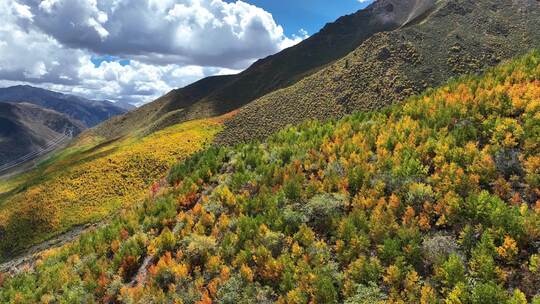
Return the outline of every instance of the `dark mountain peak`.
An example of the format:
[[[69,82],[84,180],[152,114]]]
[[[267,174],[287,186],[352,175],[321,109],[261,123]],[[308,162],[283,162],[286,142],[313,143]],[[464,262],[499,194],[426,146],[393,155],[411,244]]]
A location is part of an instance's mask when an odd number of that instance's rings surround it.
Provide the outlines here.
[[[16,85],[14,86],[9,87],[7,88],[16,89],[36,89],[36,88],[29,85]]]
[[[437,1],[393,0],[380,0],[358,14],[370,13],[377,17],[370,20],[386,20],[391,23],[400,23],[399,27],[383,32],[376,33],[347,55],[293,85],[266,95],[246,105],[231,120],[227,121],[225,129],[218,137],[217,142],[231,144],[255,138],[262,138],[289,124],[296,124],[306,119],[327,119],[358,111],[372,110],[402,101],[410,96],[439,85],[450,79],[466,74],[477,74],[505,60],[525,53],[540,44],[540,1],[522,0],[509,1],[505,0],[441,0]]]
[[[36,87],[29,85],[16,85],[10,87],[4,88],[0,88],[0,90],[4,90],[8,92],[16,92],[20,94],[26,94],[31,93],[44,95],[51,96],[65,96],[66,94],[61,93],[48,90],[42,88]]]
[[[373,5],[368,8],[346,16],[341,17],[334,22],[328,24],[319,32],[298,44],[275,54],[259,60],[240,74],[210,77],[169,93],[149,104],[132,111],[122,118],[111,121],[96,130],[99,135],[107,137],[117,137],[137,129],[146,129],[151,126],[152,131],[186,120],[212,116],[227,113],[271,92],[292,85],[301,79],[314,73],[336,60],[346,55],[376,33],[392,30],[403,24],[383,19],[378,5]],[[424,4],[420,4],[406,8],[410,10]],[[397,0],[396,8],[402,9]]]

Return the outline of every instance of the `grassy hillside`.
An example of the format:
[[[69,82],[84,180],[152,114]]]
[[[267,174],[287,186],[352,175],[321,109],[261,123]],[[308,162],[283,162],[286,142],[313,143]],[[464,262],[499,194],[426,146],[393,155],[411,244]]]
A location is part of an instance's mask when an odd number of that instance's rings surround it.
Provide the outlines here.
[[[99,135],[112,138],[138,130],[149,132],[183,121],[220,115],[236,109],[266,94],[291,85],[303,78],[316,72],[327,65],[346,55],[376,33],[395,29],[407,23],[409,17],[422,12],[429,8],[436,0],[380,0],[365,9],[340,18],[334,22],[328,24],[319,32],[298,44],[266,58],[259,60],[240,74],[206,78],[184,88],[174,90],[153,102],[123,116],[111,120],[94,131]]]
[[[146,137],[132,136],[112,141],[104,141],[86,134],[73,146],[57,154],[30,173],[0,183],[1,194],[0,199],[0,253],[4,258],[28,246],[46,239],[77,225],[101,219],[122,206],[126,206],[145,197],[151,183],[162,177],[174,163],[201,149],[211,142],[213,137],[221,128],[221,118],[187,122],[170,127]]]
[[[342,116],[360,110],[373,110],[403,100],[412,95],[422,92],[427,88],[439,86],[451,78],[466,74],[479,73],[503,60],[524,54],[532,48],[540,46],[540,2],[535,0],[508,1],[504,0],[442,0],[437,2],[436,6],[418,19],[396,30],[375,34],[348,55],[290,87],[270,93],[246,105],[235,118],[227,122],[225,131],[218,138],[219,142],[229,144],[268,136],[288,124],[295,124],[307,119],[327,119]]]
[[[20,303],[98,303],[383,303],[540,303],[540,247],[540,50],[520,59],[504,64],[481,77],[466,77],[387,109],[348,116],[338,121],[322,122],[311,121],[275,134],[266,141],[240,145],[234,148],[210,148],[175,166],[169,174],[168,184],[154,189],[152,197],[122,213],[109,226],[83,236],[75,243],[42,256],[33,269],[12,277],[5,276],[0,291],[0,301]]]
[[[206,78],[186,87],[172,91],[151,103],[120,117],[113,118],[94,130],[97,137],[114,138],[137,131],[148,134],[183,121],[215,116],[246,106],[238,117],[228,124],[225,133],[218,139],[222,143],[236,143],[256,138],[260,139],[289,124],[309,119],[340,117],[355,111],[377,109],[442,84],[450,78],[470,73],[479,73],[503,60],[524,54],[540,43],[540,2],[536,0],[478,0],[378,0],[367,8],[349,16],[345,16],[326,26],[318,33],[293,47],[258,61],[240,74]]]

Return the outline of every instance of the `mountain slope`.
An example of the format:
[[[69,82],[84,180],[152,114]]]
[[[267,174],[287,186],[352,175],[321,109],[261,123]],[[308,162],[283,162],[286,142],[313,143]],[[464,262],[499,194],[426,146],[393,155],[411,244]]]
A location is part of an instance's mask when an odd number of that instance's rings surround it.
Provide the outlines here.
[[[66,115],[72,119],[80,121],[86,128],[94,126],[114,116],[122,114],[127,112],[126,108],[117,106],[113,102],[90,100],[77,96],[64,94],[30,86],[22,85],[5,88],[0,88],[0,102],[25,102],[34,104]]]
[[[3,171],[16,164],[32,158],[51,150],[60,144],[81,133],[84,128],[81,123],[75,121],[60,113],[31,104],[25,103],[0,103],[0,170]],[[25,159],[20,158],[27,155]]]
[[[124,207],[128,207],[146,197],[148,188],[157,180],[163,177],[172,165],[198,151],[211,143],[215,134],[222,129],[223,117],[185,122],[175,125],[146,136],[128,136],[111,141],[93,137],[87,133],[83,133],[65,149],[56,152],[32,170],[6,180],[0,180],[0,261],[20,253],[29,247],[77,227],[102,220]]]
[[[213,147],[192,157],[171,170],[167,184],[156,185],[147,201],[119,214],[108,226],[86,234],[72,244],[43,254],[28,271],[3,278],[0,301],[26,303],[45,302],[98,303],[276,303],[280,304],[335,303],[399,303],[536,304],[540,302],[540,200],[540,50],[502,65],[480,77],[464,77],[388,108],[328,122],[311,121],[279,132],[264,141],[230,147]]]
[[[435,0],[382,0],[357,13],[339,18],[336,22],[328,24],[318,33],[297,45],[279,53],[260,60],[243,72],[237,75],[210,77],[178,90],[174,90],[153,102],[123,116],[110,120],[94,131],[97,135],[113,138],[138,130],[148,133],[184,120],[220,115],[238,108],[257,98],[273,91],[290,85],[349,53],[373,34],[398,28],[417,16],[432,8]]]
[[[540,2],[533,0],[508,1],[504,0],[440,0],[429,10],[410,21],[404,26],[393,31],[376,34],[351,53],[328,67],[290,87],[269,94],[245,106],[236,117],[227,123],[225,131],[217,138],[218,142],[228,144],[266,136],[288,124],[295,124],[309,118],[325,119],[341,116],[354,111],[374,109],[403,100],[407,97],[443,83],[449,78],[469,73],[477,73],[503,60],[524,53],[540,44]]]

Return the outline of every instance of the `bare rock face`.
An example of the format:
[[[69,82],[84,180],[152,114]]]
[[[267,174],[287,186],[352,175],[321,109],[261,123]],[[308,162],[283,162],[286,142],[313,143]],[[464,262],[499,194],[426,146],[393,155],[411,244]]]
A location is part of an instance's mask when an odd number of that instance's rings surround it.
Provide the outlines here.
[[[379,0],[372,4],[373,11],[378,17],[380,22],[384,23],[393,24],[400,26],[404,26],[420,17],[431,10],[434,9],[438,1],[436,0]]]

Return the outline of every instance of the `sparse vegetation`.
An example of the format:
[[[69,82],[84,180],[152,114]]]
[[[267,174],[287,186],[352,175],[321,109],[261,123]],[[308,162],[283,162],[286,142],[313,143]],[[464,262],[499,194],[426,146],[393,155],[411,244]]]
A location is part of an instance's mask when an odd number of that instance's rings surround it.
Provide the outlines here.
[[[517,5],[507,1],[437,1],[437,8],[425,15],[418,21],[396,30],[375,34],[342,59],[338,60],[319,71],[286,88],[275,91],[249,103],[239,110],[239,114],[225,124],[225,130],[217,138],[218,143],[235,144],[256,139],[264,139],[283,127],[310,119],[325,120],[339,118],[357,111],[369,111],[400,102],[413,95],[423,93],[427,88],[440,86],[450,79],[463,75],[480,73],[504,60],[522,55],[534,47],[540,45],[540,32],[539,23],[532,20],[540,20],[540,9],[519,9],[523,4]],[[531,14],[524,18],[521,13]]]
[[[97,134],[110,139],[137,131],[150,132],[184,121],[215,116],[241,109],[238,116],[227,123],[225,130],[218,138],[218,142],[224,144],[236,144],[256,139],[263,139],[288,125],[311,119],[333,119],[358,111],[373,110],[401,101],[428,88],[442,85],[450,78],[469,73],[480,73],[502,61],[524,54],[540,43],[540,12],[533,0],[517,0],[520,4],[503,0],[465,1],[461,0],[427,1],[401,1],[390,9],[377,5],[341,18],[325,26],[321,31],[293,47],[258,61],[245,71],[235,75],[208,77],[186,87],[172,91],[155,101],[127,114],[110,120],[93,131]],[[413,11],[429,2],[435,2],[435,7],[418,16]],[[415,14],[416,19],[406,20]]]
[[[349,116],[337,121],[322,122],[310,121],[274,134],[266,142],[253,142],[232,147],[211,147],[172,167],[166,184],[152,187],[152,197],[123,211],[106,227],[84,235],[74,243],[43,255],[31,269],[14,276],[5,275],[0,292],[0,301],[20,303],[52,302],[161,303],[377,303],[540,303],[539,291],[540,187],[540,50],[520,59],[504,64],[481,77],[465,77],[386,109]],[[497,164],[497,154],[508,149],[516,152],[522,170],[507,170]]]

